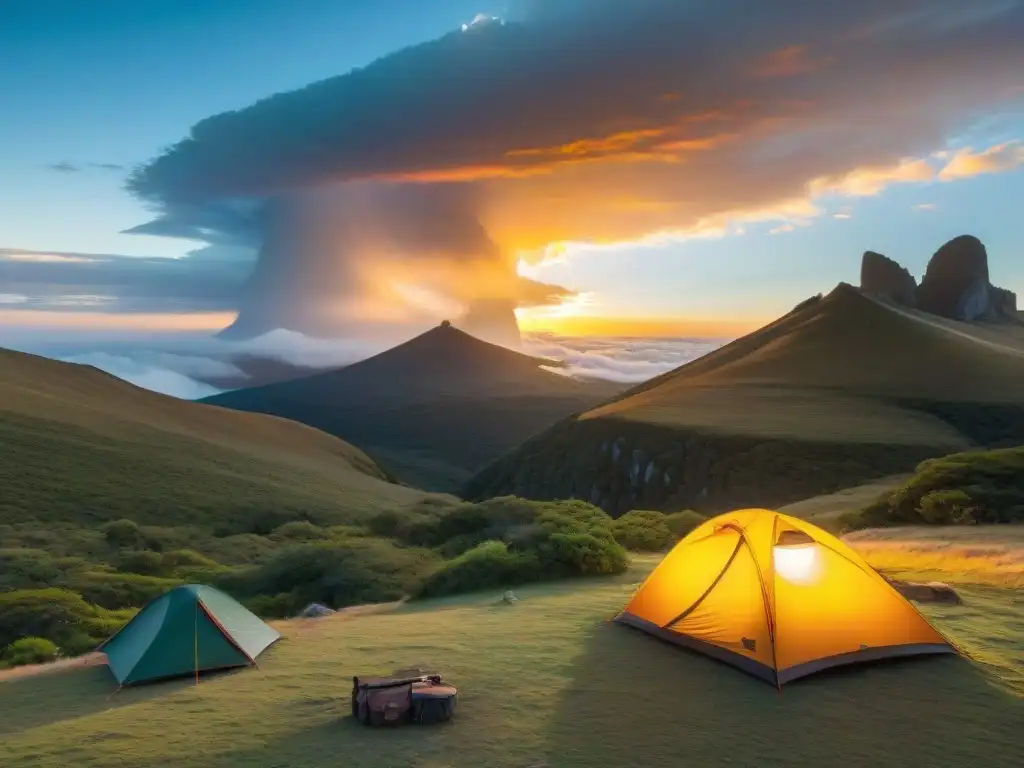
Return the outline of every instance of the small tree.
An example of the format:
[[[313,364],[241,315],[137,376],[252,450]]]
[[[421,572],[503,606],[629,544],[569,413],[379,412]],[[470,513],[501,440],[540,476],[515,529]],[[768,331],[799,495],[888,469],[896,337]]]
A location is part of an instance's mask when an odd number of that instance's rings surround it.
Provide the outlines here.
[[[0,655],[0,663],[10,667],[50,662],[56,659],[59,655],[59,649],[52,641],[39,637],[24,637],[7,646]]]

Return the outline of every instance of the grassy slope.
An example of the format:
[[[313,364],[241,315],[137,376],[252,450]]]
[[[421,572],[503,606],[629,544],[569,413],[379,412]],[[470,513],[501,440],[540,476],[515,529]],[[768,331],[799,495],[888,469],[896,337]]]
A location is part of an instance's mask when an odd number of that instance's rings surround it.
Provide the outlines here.
[[[509,492],[543,498],[571,493],[607,499],[616,511],[640,503],[666,508],[705,502],[711,509],[758,502],[745,491],[760,487],[763,504],[778,504],[910,469],[923,457],[1024,437],[1024,335],[1018,327],[973,326],[892,309],[843,284],[822,300],[805,304],[766,327],[682,367],[632,389],[575,419],[567,420],[482,471],[465,489],[471,498]],[[618,439],[626,460],[654,461],[654,479],[674,470],[674,477],[646,488],[613,480],[627,467],[616,466],[605,441]],[[575,488],[564,487],[569,476],[575,477]]]
[[[300,768],[337,765],[442,767],[699,765],[822,766],[836,762],[861,767],[905,768],[980,765],[1011,768],[1024,764],[1020,725],[1024,720],[1024,616],[1005,591],[965,587],[965,607],[926,609],[930,617],[979,660],[941,657],[854,668],[793,683],[781,693],[737,671],[605,620],[618,611],[657,558],[643,558],[625,578],[519,589],[520,604],[504,607],[493,593],[358,616],[281,624],[286,638],[261,658],[261,668],[210,678],[196,687],[187,681],[124,690],[110,697],[115,685],[105,668],[82,669],[0,683],[0,737],[12,765],[31,767],[120,765],[217,768],[278,765]],[[363,728],[346,719],[352,674],[385,673],[408,666],[434,667],[462,689],[457,719],[443,726],[389,730]]]
[[[912,475],[894,475],[835,492],[814,497],[779,507],[779,511],[808,520],[827,529],[833,528],[839,517],[845,513],[858,511],[868,505],[877,501],[879,497],[894,490],[904,483]]]
[[[32,519],[88,525],[123,517],[150,524],[213,524],[264,511],[338,521],[359,517],[378,508],[413,502],[423,494],[388,482],[382,472],[365,454],[342,441],[301,425],[260,415],[244,414],[179,400],[143,390],[90,367],[64,363],[0,349],[0,488],[0,524]]]
[[[412,486],[452,492],[487,463],[559,419],[584,410],[622,388],[603,382],[583,382],[540,369],[540,365],[551,363],[478,340],[452,327],[438,327],[386,352],[343,369],[288,382],[230,392],[209,398],[206,402],[241,410],[275,414],[309,424],[358,445]]]

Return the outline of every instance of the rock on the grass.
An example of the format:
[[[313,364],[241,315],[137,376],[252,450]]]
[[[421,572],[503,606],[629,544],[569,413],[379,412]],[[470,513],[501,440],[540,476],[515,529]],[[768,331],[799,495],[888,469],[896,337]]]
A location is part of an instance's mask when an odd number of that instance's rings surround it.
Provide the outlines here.
[[[951,586],[942,582],[910,582],[892,579],[886,580],[901,594],[908,599],[921,603],[962,604],[963,600]]]
[[[510,590],[505,592],[502,598],[502,602],[509,604],[513,604],[518,603],[519,599],[514,593],[514,592]]]
[[[298,615],[299,618],[319,618],[332,615],[336,612],[332,609],[319,603],[312,603],[305,607]]]

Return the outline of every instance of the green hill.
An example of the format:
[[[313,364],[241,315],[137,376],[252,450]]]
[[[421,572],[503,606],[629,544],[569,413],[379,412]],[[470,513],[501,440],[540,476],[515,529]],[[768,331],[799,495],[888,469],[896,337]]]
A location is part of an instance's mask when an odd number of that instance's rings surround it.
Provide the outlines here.
[[[2,526],[33,521],[47,525],[63,523],[86,527],[123,518],[150,525],[199,525],[239,532],[275,526],[287,520],[308,519],[325,523],[358,519],[377,509],[414,503],[424,494],[393,483],[365,454],[342,441],[302,425],[260,415],[238,413],[168,397],[138,388],[96,369],[0,349],[0,547],[5,546]]]
[[[1024,765],[1022,668],[1024,621],[1011,591],[964,586],[964,607],[921,606],[928,616],[977,660],[949,656],[854,667],[837,674],[813,676],[778,691],[729,667],[606,620],[621,608],[657,558],[644,558],[624,577],[516,589],[517,605],[502,605],[499,591],[405,607],[383,606],[366,612],[277,625],[285,637],[259,659],[260,667],[203,679],[197,687],[190,679],[118,691],[108,670],[98,666],[0,682],[0,737],[7,763],[23,768],[94,767],[115,765],[207,768],[355,766],[360,768],[474,766],[481,768],[675,766],[747,766],[815,768],[841,763],[859,768],[958,768],[963,765],[1014,768]],[[455,720],[442,726],[375,729],[357,725],[348,717],[351,676],[383,674],[410,667],[436,669],[461,689]]]
[[[563,417],[588,409],[622,388],[610,383],[577,380],[542,369],[558,363],[525,355],[479,340],[449,325],[443,325],[379,355],[335,371],[286,382],[224,393],[203,401],[236,410],[273,414],[308,424],[359,446],[408,484],[431,490],[453,491],[487,463]]]
[[[1017,325],[983,326],[944,320],[878,302],[842,284],[827,296],[808,300],[777,321],[706,356],[634,388],[576,417],[565,419],[483,470],[465,486],[468,499],[510,493],[540,499],[576,497],[589,500],[616,514],[632,508],[720,510],[733,507],[779,505],[913,469],[923,459],[974,447],[1018,444],[1024,440],[1024,338]]]

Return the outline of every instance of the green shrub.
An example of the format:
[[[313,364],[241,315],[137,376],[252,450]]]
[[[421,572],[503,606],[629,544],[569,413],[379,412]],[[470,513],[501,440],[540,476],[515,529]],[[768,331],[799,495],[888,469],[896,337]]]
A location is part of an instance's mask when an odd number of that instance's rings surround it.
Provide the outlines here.
[[[65,589],[50,588],[34,590],[22,590],[0,593],[0,647],[5,647],[23,638],[30,637],[46,638],[71,655],[91,650],[123,624],[126,619],[125,614],[112,614],[89,604],[77,593]]]
[[[423,598],[565,577],[622,573],[628,565],[628,555],[606,529],[597,528],[564,532],[556,529],[556,523],[550,521],[536,525],[528,537],[509,543],[498,541],[484,542],[448,561],[423,581],[415,596]]]
[[[35,588],[47,586],[57,581],[62,576],[62,570],[47,552],[35,549],[2,549],[0,553],[0,590]]]
[[[1006,449],[960,453],[922,462],[912,477],[902,486],[858,512],[844,515],[840,523],[845,530],[876,526],[930,524],[1017,523],[1024,522],[1024,446]]]
[[[139,527],[135,522],[125,519],[121,519],[105,523],[100,529],[110,546],[117,549],[128,548],[138,548],[144,541]]]
[[[293,521],[278,527],[270,534],[270,538],[281,541],[315,541],[322,540],[326,537],[326,533],[324,529],[307,521]]]
[[[929,492],[921,497],[918,506],[919,513],[924,522],[931,524],[970,524],[975,522],[974,513],[974,506],[971,498],[965,490],[957,489],[953,490],[938,490]]]
[[[386,540],[365,538],[309,544],[293,545],[277,552],[264,563],[225,575],[218,584],[228,591],[250,599],[259,596],[274,596],[273,608],[278,615],[291,615],[313,601],[336,608],[363,603],[383,602],[399,599],[410,593],[424,576],[437,565],[437,556],[425,550],[398,547]]]
[[[55,660],[59,655],[59,649],[53,642],[45,638],[37,637],[24,637],[10,644],[0,652],[0,665],[11,667],[24,665],[45,663]]]
[[[230,564],[244,564],[257,562],[275,549],[275,542],[265,537],[250,533],[233,535],[222,538],[214,538],[204,547],[204,551],[219,563]]]
[[[500,541],[487,541],[446,562],[420,584],[415,596],[422,598],[453,594],[488,588],[510,586],[537,580],[541,577],[539,560],[533,552],[509,552],[508,545]]]
[[[182,549],[164,553],[162,557],[162,565],[165,570],[172,571],[183,568],[192,567],[215,568],[219,565],[215,560],[192,550],[188,549]]]
[[[75,591],[86,601],[102,608],[115,610],[140,607],[167,591],[181,584],[183,580],[176,578],[163,578],[132,573],[111,572],[92,570],[69,576],[61,582],[61,586]]]
[[[125,550],[120,553],[116,563],[118,570],[129,573],[153,576],[165,575],[166,571],[163,556],[159,553],[148,550]]]
[[[611,522],[611,530],[617,542],[627,549],[642,552],[655,552],[664,550],[676,541],[677,537],[668,527],[663,513],[653,511],[633,510]]]
[[[677,512],[665,515],[665,524],[678,540],[683,538],[700,525],[707,520],[704,516],[692,510],[682,510]]]

